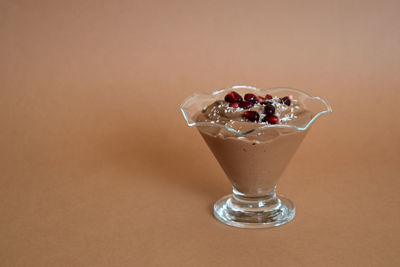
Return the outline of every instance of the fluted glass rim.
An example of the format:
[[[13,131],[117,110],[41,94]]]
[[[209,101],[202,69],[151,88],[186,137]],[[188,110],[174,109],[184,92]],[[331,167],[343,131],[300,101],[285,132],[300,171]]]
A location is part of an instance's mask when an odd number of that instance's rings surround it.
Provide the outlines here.
[[[322,98],[317,96],[312,96],[305,92],[301,90],[292,88],[283,87],[279,87],[267,89],[260,89],[252,86],[244,85],[234,85],[236,86],[229,87],[222,89],[214,91],[208,94],[206,93],[196,93],[186,98],[180,106],[180,109],[188,126],[193,127],[193,126],[200,127],[198,126],[218,127],[225,128],[226,130],[236,134],[240,136],[244,136],[251,133],[262,131],[268,129],[274,128],[279,129],[279,128],[290,129],[300,131],[304,131],[308,129],[319,117],[323,115],[333,113],[332,109],[328,102]],[[217,95],[229,92],[233,90],[238,90],[240,89],[244,89],[253,91],[258,95],[267,93],[273,95],[274,92],[282,91],[286,91],[294,93],[302,96],[306,99],[313,99],[321,102],[325,109],[318,112],[311,118],[305,126],[301,127],[301,126],[282,124],[265,124],[265,126],[258,127],[245,131],[240,131],[227,126],[215,123],[209,122],[196,122],[195,118],[191,118],[187,111],[186,111],[189,104],[196,98],[209,96],[211,101]]]

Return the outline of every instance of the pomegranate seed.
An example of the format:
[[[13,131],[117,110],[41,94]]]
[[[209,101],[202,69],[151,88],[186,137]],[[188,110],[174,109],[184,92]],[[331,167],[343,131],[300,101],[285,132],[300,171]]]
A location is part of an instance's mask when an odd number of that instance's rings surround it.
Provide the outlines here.
[[[288,96],[284,96],[286,97],[281,98],[281,102],[286,105],[289,106],[290,106],[291,102],[290,98]]]
[[[254,111],[246,111],[243,115],[247,120],[255,122],[253,121],[257,121],[258,123],[259,119],[259,115],[258,112]]]
[[[264,97],[258,96],[257,99],[258,97],[258,102],[262,103],[264,101]]]
[[[251,102],[247,101],[243,101],[239,103],[239,106],[244,109],[248,109],[252,107],[253,107],[254,104]]]
[[[271,103],[267,103],[264,108],[264,111],[267,117],[268,116],[273,115],[275,112],[275,108]]]
[[[229,93],[225,96],[225,101],[230,102],[228,103],[241,102],[243,100],[241,96],[236,92],[233,91]]]
[[[279,121],[278,117],[277,117],[273,115],[266,117],[266,119],[263,119],[269,123],[267,124],[279,124]]]
[[[260,103],[263,105],[267,105],[271,104],[272,106],[272,102],[270,101],[264,101]]]
[[[235,102],[236,103],[231,103],[230,102],[229,107],[235,108],[238,108],[239,107],[239,103]]]
[[[265,98],[268,99],[272,99],[272,96],[270,94],[266,94]]]
[[[258,101],[258,99],[256,95],[252,94],[245,94],[244,97],[245,101],[248,101],[253,103],[257,103]]]

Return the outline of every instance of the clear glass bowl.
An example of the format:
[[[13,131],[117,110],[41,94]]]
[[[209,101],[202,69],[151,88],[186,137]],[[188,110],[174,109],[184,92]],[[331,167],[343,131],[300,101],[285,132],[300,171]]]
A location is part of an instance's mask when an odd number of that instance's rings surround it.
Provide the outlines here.
[[[284,88],[277,88],[264,90],[249,86],[235,86],[217,91],[210,94],[195,94],[185,100],[180,108],[188,125],[197,128],[226,174],[233,187],[233,193],[222,198],[214,204],[214,214],[217,219],[228,225],[245,228],[260,228],[278,226],[286,223],[293,219],[295,214],[295,206],[290,200],[281,195],[276,194],[277,182],[311,126],[320,115],[332,113],[332,109],[326,101],[319,97],[313,97],[299,90]],[[262,96],[268,94],[279,97],[291,95],[307,113],[295,122],[291,122],[272,125],[260,123],[248,123],[246,129],[239,130],[227,125],[210,122],[198,122],[197,117],[203,109],[217,100],[222,100],[229,91],[235,91],[242,95],[249,93]]]

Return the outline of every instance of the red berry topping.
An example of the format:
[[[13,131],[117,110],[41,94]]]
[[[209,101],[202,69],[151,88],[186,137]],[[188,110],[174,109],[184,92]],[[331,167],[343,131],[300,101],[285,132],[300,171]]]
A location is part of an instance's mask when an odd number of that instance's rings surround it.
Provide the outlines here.
[[[272,96],[270,94],[266,94],[265,98],[268,99],[272,99]]]
[[[259,115],[258,112],[254,111],[245,111],[243,115],[247,120],[252,121],[257,121],[258,123],[259,119]]]
[[[266,116],[270,116],[274,114],[275,112],[275,107],[270,103],[266,103],[265,108],[264,106],[264,111],[266,115]]]
[[[238,108],[239,107],[239,103],[235,102],[236,103],[231,103],[230,102],[229,107],[235,108]]]
[[[258,98],[258,102],[260,102],[260,103],[264,101],[265,98],[260,96],[256,97]]]
[[[273,115],[266,117],[265,121],[269,122],[267,123],[270,124],[279,124],[279,120],[278,117],[277,117]]]
[[[254,103],[257,103],[258,101],[258,97],[256,95],[252,94],[248,94],[250,93],[244,95],[244,100],[247,101]]]
[[[247,101],[243,101],[239,103],[239,106],[244,109],[248,109],[252,107],[253,107],[254,104],[251,102]]]
[[[286,97],[281,98],[281,102],[286,105],[289,106],[290,106],[291,102],[290,98],[288,96],[284,96]]]
[[[260,103],[263,105],[268,105],[272,104],[272,101],[264,101]]]
[[[225,101],[229,102],[230,103],[241,102],[243,100],[241,96],[236,92],[233,91],[229,93],[225,96]]]

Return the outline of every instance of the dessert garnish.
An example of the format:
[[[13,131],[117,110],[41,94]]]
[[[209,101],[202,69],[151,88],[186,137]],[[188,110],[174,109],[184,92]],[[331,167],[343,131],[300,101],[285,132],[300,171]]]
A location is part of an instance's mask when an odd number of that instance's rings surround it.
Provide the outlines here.
[[[291,107],[293,96],[286,96],[281,98],[267,94],[263,97],[250,93],[246,93],[243,98],[238,92],[231,91],[224,98],[226,105],[223,101],[219,103],[218,107],[224,110],[224,107],[228,107],[232,108],[229,112],[238,114],[242,110],[241,116],[244,120],[257,123],[278,124],[282,121],[288,121],[293,118],[295,118],[294,109],[300,106]]]
[[[270,124],[278,124],[279,122],[279,121],[278,117],[274,115],[271,115],[266,117],[262,120],[264,121],[264,120]]]
[[[248,101],[243,101],[239,103],[240,108],[247,109],[249,109],[253,107],[254,105],[252,102]]]
[[[259,100],[257,96],[253,94],[247,93],[249,94],[245,94],[244,97],[245,101],[246,101],[250,102],[255,103],[259,102]]]
[[[241,96],[239,96],[241,95],[237,93],[233,91],[229,93],[225,96],[225,101],[229,102],[230,103],[235,103],[235,102],[237,103],[242,101],[243,100]]]
[[[271,102],[269,102],[265,104],[264,111],[265,115],[268,116],[273,115],[275,112],[275,108]]]
[[[286,105],[289,106],[290,106],[291,102],[290,97],[286,96],[282,98],[281,97],[281,102]]]
[[[254,111],[245,111],[243,116],[250,121],[257,121],[258,123],[259,119],[259,115],[258,112]]]

